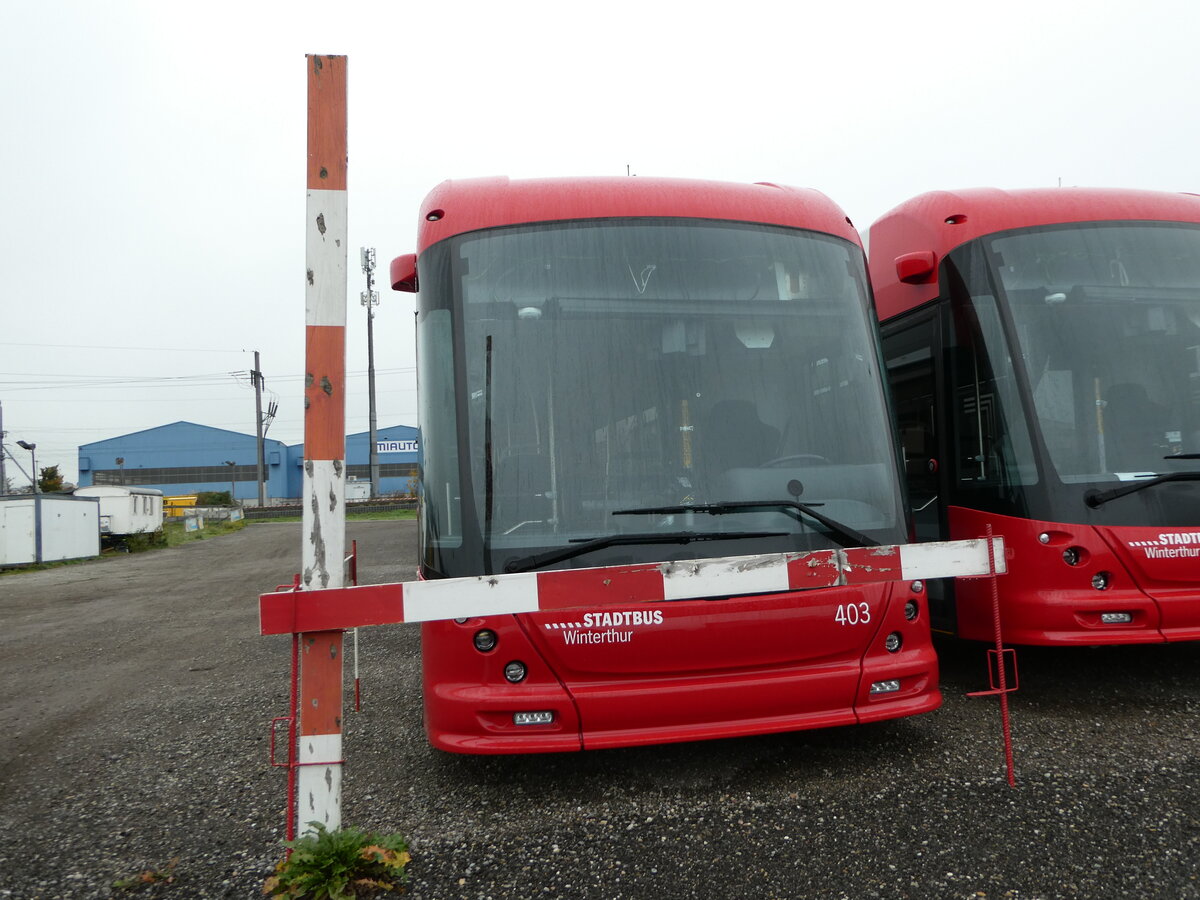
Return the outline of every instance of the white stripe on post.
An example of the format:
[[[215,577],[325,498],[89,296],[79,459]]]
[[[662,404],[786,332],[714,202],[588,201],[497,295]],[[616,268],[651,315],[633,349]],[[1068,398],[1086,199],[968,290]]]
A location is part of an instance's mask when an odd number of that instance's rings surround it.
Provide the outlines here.
[[[302,515],[305,548],[302,584],[307,589],[339,588],[345,586],[343,559],[345,547],[345,488],[344,465],[343,460],[320,460],[306,459],[304,463],[304,503]]]
[[[347,268],[345,242],[348,231],[347,194],[346,190],[309,190],[307,194],[306,237],[306,252],[308,268],[306,279],[306,325],[345,327],[347,318],[345,289]],[[339,284],[343,289],[339,292],[335,289]]]
[[[317,822],[331,830],[340,827],[340,817],[342,770],[342,734],[302,735],[299,744],[300,784],[297,811],[300,822],[299,833],[305,833],[313,822]]]

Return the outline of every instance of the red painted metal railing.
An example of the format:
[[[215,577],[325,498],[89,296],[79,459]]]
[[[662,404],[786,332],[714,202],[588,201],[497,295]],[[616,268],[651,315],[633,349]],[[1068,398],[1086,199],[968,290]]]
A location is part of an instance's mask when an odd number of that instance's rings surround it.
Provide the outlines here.
[[[989,690],[969,693],[968,697],[980,697],[997,696],[1000,702],[1002,729],[1008,783],[1010,787],[1016,787],[1011,722],[1008,695],[1019,688],[1019,680],[1015,649],[1003,647],[998,583],[992,541],[992,528],[990,523],[987,527],[990,573],[989,577],[993,611],[995,648],[988,650]],[[1009,664],[1012,670],[1012,685],[1007,684]]]

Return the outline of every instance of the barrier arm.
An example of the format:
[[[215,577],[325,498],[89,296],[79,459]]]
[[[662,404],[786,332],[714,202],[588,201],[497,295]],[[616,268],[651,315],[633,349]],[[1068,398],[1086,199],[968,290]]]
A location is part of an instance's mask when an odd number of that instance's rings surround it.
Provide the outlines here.
[[[261,594],[259,599],[261,635],[317,632],[380,625],[638,603],[649,603],[758,593],[803,591],[845,585],[1001,574],[1006,571],[1003,537],[987,539],[727,557],[659,563],[496,575]]]

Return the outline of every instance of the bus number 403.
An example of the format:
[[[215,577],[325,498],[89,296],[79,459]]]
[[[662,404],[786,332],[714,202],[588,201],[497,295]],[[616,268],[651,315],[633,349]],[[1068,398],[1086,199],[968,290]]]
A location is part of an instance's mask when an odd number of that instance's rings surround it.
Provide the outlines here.
[[[843,625],[849,625],[868,624],[871,620],[870,610],[867,602],[844,604],[838,606],[835,616],[835,621]]]

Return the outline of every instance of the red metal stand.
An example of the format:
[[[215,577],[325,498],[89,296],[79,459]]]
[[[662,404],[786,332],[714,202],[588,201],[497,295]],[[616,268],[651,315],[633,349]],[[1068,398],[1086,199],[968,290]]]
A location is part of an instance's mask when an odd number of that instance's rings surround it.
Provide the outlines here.
[[[1014,760],[1008,695],[1019,688],[1019,679],[1015,648],[1003,647],[999,598],[991,525],[988,525],[986,534],[990,572],[988,577],[990,581],[993,611],[995,648],[988,651],[989,690],[969,693],[968,697],[998,696],[1000,703],[1003,738],[1006,762],[1007,780],[1010,787],[1016,787]],[[1012,686],[1008,685],[1008,671],[1010,664],[1012,672]]]
[[[288,774],[286,812],[286,841],[295,840],[296,760],[298,699],[299,685],[299,634],[295,632],[292,636],[289,715],[271,719],[269,735],[269,764],[273,767],[287,768]],[[285,720],[288,724],[288,750],[286,762],[277,762],[275,756],[276,724]],[[291,585],[277,585],[276,592],[300,590],[301,576],[296,574]]]
[[[361,712],[361,689],[358,662],[358,628],[353,628],[352,633],[354,684],[354,708],[356,712]],[[357,586],[358,582],[357,571],[358,567],[357,540],[352,540],[351,545],[351,552],[346,558],[347,581],[350,585]]]

